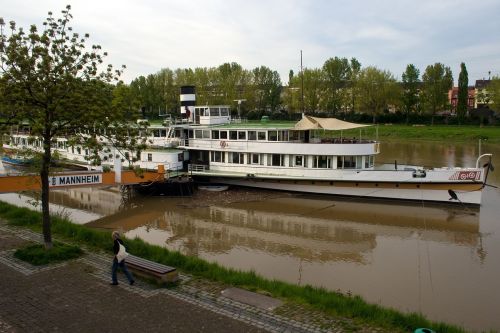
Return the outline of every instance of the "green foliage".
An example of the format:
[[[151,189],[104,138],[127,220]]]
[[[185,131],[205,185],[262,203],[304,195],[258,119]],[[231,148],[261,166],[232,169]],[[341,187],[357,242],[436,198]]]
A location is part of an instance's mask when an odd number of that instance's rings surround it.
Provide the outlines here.
[[[447,108],[448,102],[448,91],[453,87],[453,78],[452,73],[449,67],[447,67],[440,63],[434,63],[436,64],[427,66],[425,72],[422,77],[423,85],[423,97],[425,104],[430,110],[432,115],[435,115],[437,111],[444,110]]]
[[[404,314],[392,309],[387,309],[377,305],[366,303],[361,297],[346,295],[317,287],[307,286],[299,286],[275,280],[269,280],[257,275],[254,271],[246,272],[225,268],[215,263],[210,263],[196,257],[189,257],[176,252],[170,251],[162,247],[148,244],[139,238],[134,239],[124,239],[128,252],[141,257],[157,262],[176,267],[197,277],[213,280],[229,285],[242,287],[255,291],[263,291],[273,296],[301,303],[326,312],[334,316],[348,317],[389,328],[411,331],[418,327],[433,327],[440,332],[451,333],[461,333],[466,331],[459,328],[442,323],[433,323],[416,313]],[[110,231],[93,230],[80,225],[76,225],[66,220],[54,218],[53,230],[55,234],[66,239],[89,246],[111,252],[112,248],[112,240]],[[22,224],[18,219],[19,215],[30,211],[24,208],[19,208],[0,202],[0,217],[6,218],[11,223]],[[36,227],[32,222],[25,221],[27,226],[31,228]]]
[[[28,262],[33,265],[43,265],[77,258],[84,253],[79,247],[73,245],[63,244],[58,242],[54,242],[53,247],[47,250],[43,245],[37,244],[33,245],[29,245],[23,248],[19,249],[14,252],[14,257],[24,261]]]
[[[323,66],[323,72],[325,73],[326,87],[328,93],[326,109],[331,110],[335,112],[347,106],[350,97],[346,88],[348,86],[348,82],[351,76],[351,69],[348,58],[331,58],[326,61]]]
[[[495,76],[497,77],[493,77],[488,87],[488,90],[490,98],[492,102],[492,109],[498,114],[500,114],[500,76]]]
[[[457,110],[457,114],[460,124],[465,117],[467,111],[468,89],[468,75],[466,67],[462,61],[461,65],[461,70],[459,75],[458,84],[458,95]]]
[[[395,79],[390,72],[381,70],[374,67],[368,67],[360,71],[356,87],[362,104],[361,105],[364,109],[372,113],[374,124],[376,121],[376,116],[382,112],[390,103],[394,103],[396,101],[399,94],[398,86]]]
[[[418,111],[419,101],[419,89],[420,81],[419,77],[420,73],[418,69],[412,64],[407,65],[405,72],[402,75],[402,89],[403,87],[402,96],[403,111],[406,115],[407,122],[408,124],[408,118],[410,113]]]

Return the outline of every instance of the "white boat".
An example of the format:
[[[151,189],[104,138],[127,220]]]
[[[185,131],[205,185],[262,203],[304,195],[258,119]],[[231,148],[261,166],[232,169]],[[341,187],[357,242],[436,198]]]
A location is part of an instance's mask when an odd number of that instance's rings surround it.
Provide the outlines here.
[[[202,113],[191,126],[185,129],[184,138],[178,148],[188,150],[190,157],[189,172],[192,176],[205,177],[216,183],[290,191],[373,198],[460,203],[480,205],[482,192],[489,169],[490,162],[480,167],[481,159],[491,159],[491,154],[485,154],[477,158],[476,166],[471,168],[450,167],[426,169],[420,166],[404,165],[386,165],[375,168],[375,157],[380,151],[379,141],[364,139],[360,137],[347,139],[341,136],[343,131],[370,126],[345,122],[334,118],[318,118],[305,116],[295,124],[289,124],[265,122],[256,124],[227,122],[221,123],[219,118],[215,124],[211,123],[212,113],[217,114],[219,107],[201,107]],[[325,131],[333,133],[331,137],[324,136]]]
[[[157,169],[161,164],[167,172],[189,171],[190,176],[204,178],[217,184],[234,185],[289,191],[372,198],[458,203],[480,205],[482,193],[490,167],[491,161],[481,166],[482,160],[491,159],[490,153],[478,157],[475,167],[462,167],[426,168],[409,165],[393,165],[375,166],[375,157],[380,151],[380,142],[361,137],[361,128],[369,126],[351,123],[332,118],[319,118],[304,116],[298,123],[268,122],[247,123],[237,119],[231,119],[229,106],[194,106],[194,93],[181,95],[181,112],[183,119],[177,123],[150,126],[148,141],[151,145],[143,151],[135,165],[147,169]],[[69,146],[67,138],[58,138],[53,149],[68,160],[86,162],[89,152],[80,147]],[[4,147],[9,149],[40,148],[39,140],[28,140],[29,133],[12,133]],[[113,167],[116,151],[109,147],[101,156],[104,165]],[[343,131],[360,129],[360,135],[355,138],[343,137]]]

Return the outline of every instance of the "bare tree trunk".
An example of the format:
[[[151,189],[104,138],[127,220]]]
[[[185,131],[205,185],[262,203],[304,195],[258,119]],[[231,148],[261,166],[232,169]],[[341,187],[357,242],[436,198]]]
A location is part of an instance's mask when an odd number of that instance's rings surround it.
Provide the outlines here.
[[[42,192],[41,196],[42,204],[42,211],[43,233],[45,248],[48,249],[52,248],[51,227],[50,215],[49,208],[49,169],[51,158],[51,154],[50,147],[51,149],[50,135],[44,135],[44,149],[40,174],[41,180],[41,188]]]

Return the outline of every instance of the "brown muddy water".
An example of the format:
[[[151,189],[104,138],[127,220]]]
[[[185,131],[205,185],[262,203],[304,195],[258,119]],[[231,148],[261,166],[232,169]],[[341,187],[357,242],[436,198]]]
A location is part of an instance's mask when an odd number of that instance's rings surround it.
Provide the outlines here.
[[[488,186],[483,193],[483,204],[479,210],[460,206],[439,206],[422,203],[392,203],[377,201],[359,201],[328,196],[303,195],[236,188],[220,193],[208,193],[200,191],[192,198],[160,198],[128,197],[115,188],[99,189],[76,189],[53,192],[51,201],[62,206],[91,212],[103,217],[89,223],[93,228],[122,229],[127,237],[140,237],[148,242],[229,267],[244,270],[252,270],[270,279],[277,279],[301,285],[307,284],[359,295],[369,302],[406,311],[419,312],[434,320],[456,324],[472,330],[500,330],[500,226],[498,219],[500,212],[500,191]],[[393,162],[432,166],[474,166],[479,152],[477,143],[458,144],[414,143],[384,143],[376,162]],[[494,153],[494,165],[500,167],[500,146],[483,144],[482,152]],[[500,186],[500,169],[490,175],[488,183]]]

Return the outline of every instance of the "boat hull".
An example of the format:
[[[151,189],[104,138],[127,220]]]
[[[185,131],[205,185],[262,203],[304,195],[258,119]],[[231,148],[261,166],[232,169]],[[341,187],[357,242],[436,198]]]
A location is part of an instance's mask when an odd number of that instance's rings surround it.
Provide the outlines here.
[[[251,178],[215,177],[211,181],[232,185],[297,192],[322,194],[357,197],[362,198],[378,198],[382,199],[416,201],[429,202],[441,202],[474,205],[480,205],[481,201],[482,183],[423,183],[417,184],[413,183],[391,182],[355,182],[281,179]],[[457,196],[458,200],[454,200],[450,194],[450,190],[454,192]]]

